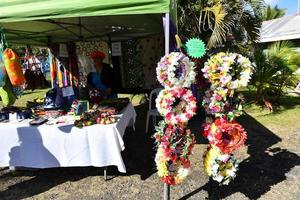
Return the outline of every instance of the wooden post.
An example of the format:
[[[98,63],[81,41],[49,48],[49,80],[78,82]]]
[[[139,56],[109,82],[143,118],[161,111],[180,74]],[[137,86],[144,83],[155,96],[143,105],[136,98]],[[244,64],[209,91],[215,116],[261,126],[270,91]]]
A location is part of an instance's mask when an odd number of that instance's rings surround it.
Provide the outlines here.
[[[165,183],[164,184],[164,200],[170,200],[170,185],[169,185]]]

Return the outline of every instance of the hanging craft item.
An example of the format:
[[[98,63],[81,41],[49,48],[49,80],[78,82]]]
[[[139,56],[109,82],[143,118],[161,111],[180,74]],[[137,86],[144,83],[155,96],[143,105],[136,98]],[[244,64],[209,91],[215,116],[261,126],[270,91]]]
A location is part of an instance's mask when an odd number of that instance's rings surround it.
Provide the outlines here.
[[[3,53],[0,47],[0,87],[3,87],[5,84],[6,79],[7,75],[4,62],[3,58],[3,54],[1,53]]]
[[[205,96],[203,98],[202,104],[207,114],[211,115],[212,114],[216,117],[228,117],[230,121],[239,116],[243,113],[242,108],[242,104],[244,103],[244,99],[243,95],[239,93],[235,93],[234,90],[230,90],[226,88],[220,87],[218,87],[213,89],[209,89],[205,92]]]
[[[190,60],[187,56],[180,52],[173,52],[163,57],[162,57],[156,68],[157,76],[158,81],[165,87],[169,88],[172,87],[190,87],[193,82],[194,84],[196,75],[195,70],[195,63],[190,61]]]
[[[15,103],[16,97],[12,91],[11,85],[9,79],[7,79],[5,85],[2,87],[0,87],[0,94],[2,101],[2,102],[5,107],[8,106],[13,105]]]
[[[8,48],[6,48],[3,53],[3,57],[5,65],[6,70],[11,83],[14,86],[19,86],[24,84],[25,83],[25,79],[21,65],[20,60],[18,56],[12,49]]]
[[[214,122],[210,122],[205,124],[204,126],[204,130],[203,135],[208,139],[210,144],[214,145],[219,148],[220,151],[225,154],[230,154],[234,151],[241,147],[245,142],[247,135],[244,129],[241,125],[234,121],[230,122],[228,120],[220,118],[217,118]]]
[[[203,41],[197,38],[192,38],[188,40],[185,45],[187,54],[191,57],[196,59],[200,58],[204,56],[206,51],[205,45]]]
[[[174,185],[182,183],[184,179],[188,176],[190,169],[190,162],[189,157],[192,153],[193,147],[195,143],[195,139],[193,135],[190,130],[185,128],[185,124],[173,124],[169,122],[165,121],[161,121],[156,128],[156,132],[154,136],[157,146],[157,153],[155,159],[156,164],[158,172],[158,175],[165,184],[170,185]]]
[[[156,128],[156,132],[154,135],[155,141],[158,149],[155,160],[158,170],[158,174],[162,181],[170,185],[180,184],[185,179],[189,172],[190,168],[190,161],[188,158],[191,153],[192,153],[192,149],[195,143],[195,139],[194,136],[188,128],[187,130],[184,126],[168,124],[168,123],[162,120]]]
[[[227,53],[221,52],[211,57],[202,70],[204,77],[210,81],[211,87],[206,92],[202,103],[207,113],[208,117],[204,125],[203,136],[207,138],[209,142],[209,146],[208,150],[204,156],[204,162],[205,170],[209,176],[211,176],[213,180],[217,181],[221,184],[229,184],[229,182],[235,178],[238,167],[238,163],[231,154],[242,146],[247,138],[247,134],[243,127],[234,120],[234,119],[242,114],[242,104],[244,101],[242,96],[238,93],[237,89],[247,86],[253,72],[254,68],[248,58],[246,58],[239,54],[233,53]]]
[[[175,88],[171,88],[162,90],[159,94],[156,100],[156,106],[158,110],[159,113],[164,116],[167,121],[173,123],[173,124],[180,123],[186,123],[196,112],[197,105],[196,98],[193,96],[192,91],[185,88],[181,88],[177,87]]]
[[[7,76],[6,69],[5,70],[5,65],[3,57],[3,50],[7,47],[7,43],[4,31],[0,27],[0,87],[3,87],[5,84]]]
[[[160,92],[156,100],[156,106],[159,112],[166,120],[161,121],[155,129],[154,137],[156,142],[157,152],[155,159],[158,172],[158,175],[165,184],[165,186],[174,185],[182,183],[189,173],[190,165],[189,157],[192,153],[192,150],[196,140],[190,130],[186,128],[188,120],[191,119],[196,112],[196,99],[193,95],[191,90],[187,89],[194,83],[196,74],[195,69],[195,64],[184,54],[180,52],[173,52],[161,58],[161,59],[157,66],[156,72],[158,81],[166,88]]]
[[[227,185],[236,177],[236,173],[238,169],[238,164],[237,160],[232,156],[234,155],[225,154],[221,154],[221,153],[218,148],[214,146],[210,146],[205,154],[204,159],[204,167],[207,174],[212,177],[212,179],[218,182],[223,185]]]
[[[50,69],[51,83],[51,87],[54,88],[55,81],[57,76],[57,65],[55,56],[53,55],[50,49],[48,49],[48,51],[49,57],[48,57],[50,64]]]
[[[235,53],[226,53],[222,52],[213,56],[206,62],[204,67],[202,70],[204,77],[210,81],[213,86],[220,87],[225,87],[229,89],[236,89],[247,86],[253,73],[254,68],[249,59],[239,54]]]

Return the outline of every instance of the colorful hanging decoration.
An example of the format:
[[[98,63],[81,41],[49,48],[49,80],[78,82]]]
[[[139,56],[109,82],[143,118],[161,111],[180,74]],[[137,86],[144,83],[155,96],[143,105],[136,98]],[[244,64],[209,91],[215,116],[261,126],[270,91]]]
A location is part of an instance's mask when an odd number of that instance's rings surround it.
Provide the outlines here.
[[[242,87],[246,87],[250,80],[252,73],[253,75],[254,68],[249,59],[239,54],[235,53],[227,53],[221,52],[211,57],[206,63],[202,70],[204,77],[210,81],[213,86],[218,87],[223,87],[235,90]]]
[[[176,88],[165,89],[160,92],[156,100],[156,106],[159,113],[163,116],[165,116],[166,121],[167,121],[173,124],[180,123],[186,123],[196,112],[197,105],[196,99],[193,95],[191,91],[185,88],[181,88],[175,87]]]
[[[238,163],[236,159],[235,159],[233,155],[226,154],[222,154],[217,147],[216,147],[212,145],[208,149],[204,156],[204,168],[207,174],[212,177],[212,179],[218,182],[223,185],[227,185],[236,177],[236,173],[238,169]]]
[[[206,62],[204,67],[202,70],[204,77],[208,79],[211,84],[210,88],[205,93],[202,104],[204,107],[208,116],[204,125],[203,136],[207,138],[209,142],[208,150],[204,156],[204,164],[205,170],[210,177],[221,184],[227,185],[232,180],[235,178],[238,167],[238,163],[233,156],[234,151],[238,150],[242,146],[243,146],[247,138],[247,134],[243,127],[235,121],[235,118],[242,114],[242,105],[244,100],[241,94],[239,94],[237,90],[248,85],[254,70],[254,68],[248,58],[236,53],[226,53],[222,52],[213,56]]]
[[[12,49],[8,48],[6,48],[3,53],[3,57],[5,65],[6,71],[10,80],[11,84],[14,86],[20,86],[24,84],[25,83],[25,79],[21,65],[20,60],[18,56]]]
[[[4,62],[3,57],[3,53],[0,47],[0,87],[3,87],[5,84],[5,80],[6,82],[7,75]]]
[[[157,152],[155,159],[158,172],[158,175],[165,184],[170,185],[174,185],[182,183],[184,179],[188,176],[190,169],[190,163],[189,156],[192,154],[192,150],[196,140],[190,130],[186,128],[188,120],[196,113],[196,99],[189,88],[195,81],[196,72],[195,71],[195,64],[184,54],[180,52],[173,52],[161,58],[161,59],[157,66],[156,72],[158,81],[166,88],[160,92],[156,100],[156,106],[159,112],[165,119],[156,126],[154,137],[156,142]]]
[[[206,51],[205,45],[203,41],[197,38],[192,38],[188,40],[185,45],[187,54],[191,57],[194,58],[198,59],[204,56]]]
[[[164,87],[170,88],[171,87],[190,87],[192,83],[196,82],[195,81],[196,74],[195,69],[195,63],[191,61],[190,60],[187,56],[180,52],[173,52],[163,57],[162,57],[156,69],[158,82],[159,81]]]

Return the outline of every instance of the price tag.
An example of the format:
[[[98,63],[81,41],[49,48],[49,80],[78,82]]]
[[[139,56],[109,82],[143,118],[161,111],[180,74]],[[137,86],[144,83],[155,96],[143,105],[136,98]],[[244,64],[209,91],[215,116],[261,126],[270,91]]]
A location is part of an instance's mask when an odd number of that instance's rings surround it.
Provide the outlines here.
[[[189,56],[195,58],[202,58],[200,57],[204,56],[205,52],[206,52],[205,45],[203,41],[197,38],[193,38],[188,40],[185,46],[186,46],[186,51]]]

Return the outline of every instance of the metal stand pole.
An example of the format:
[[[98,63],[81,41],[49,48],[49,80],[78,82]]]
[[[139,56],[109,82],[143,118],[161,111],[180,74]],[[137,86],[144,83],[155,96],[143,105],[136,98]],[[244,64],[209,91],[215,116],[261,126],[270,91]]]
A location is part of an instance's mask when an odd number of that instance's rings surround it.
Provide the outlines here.
[[[170,200],[170,185],[169,185],[165,183],[164,184],[164,200]]]

